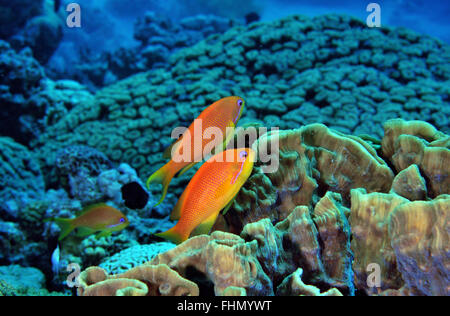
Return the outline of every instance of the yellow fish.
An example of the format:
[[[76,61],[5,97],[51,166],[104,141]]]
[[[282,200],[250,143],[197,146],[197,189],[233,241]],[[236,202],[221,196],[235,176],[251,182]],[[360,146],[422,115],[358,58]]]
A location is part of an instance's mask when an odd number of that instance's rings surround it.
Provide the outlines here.
[[[180,175],[185,172],[212,152],[215,147],[223,144],[223,148],[227,145],[233,135],[237,123],[243,111],[245,104],[244,100],[240,97],[236,96],[227,97],[215,102],[204,110],[175,143],[165,151],[165,157],[169,157],[171,152],[178,153],[184,157],[182,161],[174,160],[172,156],[170,161],[150,176],[147,181],[147,187],[149,188],[152,182],[161,183],[163,187],[162,195],[159,201],[155,206],[160,204],[165,198],[171,179],[181,170]],[[211,127],[221,131],[222,138],[215,137],[211,140],[206,130],[212,131]],[[202,138],[199,145],[195,138],[195,132]]]
[[[83,237],[98,232],[97,238],[109,236],[112,232],[119,231],[125,228],[130,224],[126,216],[118,210],[108,205],[102,203],[100,204],[96,204],[88,207],[77,217],[72,219],[58,218],[52,218],[44,220],[47,221],[53,221],[62,229],[58,240],[62,240],[72,231],[77,228],[79,231],[77,235]]]
[[[191,180],[176,205],[171,215],[172,220],[180,219],[176,225],[167,231],[156,235],[178,244],[188,239],[192,232],[196,235],[209,233],[220,211],[224,208],[224,214],[227,212],[237,194],[250,175],[253,168],[253,163],[255,158],[255,154],[253,150],[249,148],[242,148],[240,149],[232,149],[216,154],[203,164]],[[222,162],[217,160],[222,157]]]

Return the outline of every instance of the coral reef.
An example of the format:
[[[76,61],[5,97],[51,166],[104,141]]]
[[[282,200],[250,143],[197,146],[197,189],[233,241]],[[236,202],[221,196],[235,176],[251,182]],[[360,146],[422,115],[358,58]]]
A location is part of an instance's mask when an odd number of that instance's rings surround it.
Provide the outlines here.
[[[398,172],[403,170],[414,164],[418,166],[423,176],[429,184],[428,191],[428,195],[432,198],[448,193],[450,186],[450,136],[438,131],[431,125],[425,122],[417,121],[407,122],[398,119],[389,121],[384,125],[385,133],[382,142],[382,148],[383,154],[395,167]]]
[[[134,38],[139,42],[138,46],[129,48],[121,47],[112,52],[105,52],[101,54],[82,54],[79,62],[69,69],[61,69],[51,62],[46,68],[51,78],[68,78],[79,81],[94,90],[141,72],[165,66],[169,57],[174,53],[184,47],[189,47],[214,34],[221,34],[236,25],[241,25],[235,20],[213,15],[197,15],[183,18],[176,22],[168,17],[148,10],[143,16],[136,19],[134,29]]]
[[[144,296],[148,295],[155,296],[198,296],[199,290],[196,284],[182,277],[176,272],[163,264],[157,265],[145,265],[134,268],[124,273],[112,276],[108,276],[104,270],[100,268],[94,267],[89,268],[80,275],[80,281],[81,285],[78,289],[78,295],[85,296]]]
[[[389,221],[389,233],[397,261],[398,268],[407,287],[410,295],[428,295],[449,296],[450,292],[448,286],[450,279],[450,268],[448,258],[449,250],[449,236],[448,232],[450,219],[449,213],[450,207],[450,196],[446,194],[428,202],[419,201],[403,204],[397,207],[391,215]]]
[[[301,278],[304,271],[300,268],[293,273],[287,277],[283,281],[280,285],[277,290],[278,295],[283,296],[343,296],[338,290],[334,288],[322,293],[320,291],[317,287],[309,285],[304,284]]]
[[[45,287],[45,277],[43,273],[37,269],[28,267],[22,267],[18,265],[12,265],[10,266],[0,266],[0,279],[8,284],[13,287],[18,288],[31,288],[40,289]]]
[[[431,191],[442,179],[434,177],[424,182],[421,167],[413,164],[402,170],[394,178],[394,173],[378,154],[382,154],[385,159],[395,159],[397,145],[404,136],[429,139],[421,141],[424,148],[429,142],[444,155],[448,154],[447,142],[448,136],[434,129],[428,129],[437,139],[427,137],[425,130],[432,127],[421,122],[395,120],[384,124],[386,133],[378,153],[360,138],[333,131],[319,124],[309,125],[297,130],[272,132],[261,136],[254,144],[254,148],[269,141],[271,137],[279,136],[280,165],[276,172],[263,175],[261,162],[254,170],[251,178],[239,194],[233,207],[215,226],[210,236],[203,235],[191,238],[175,248],[159,254],[140,267],[164,264],[178,273],[181,277],[196,283],[203,294],[213,292],[217,295],[353,295],[357,293],[371,295],[449,295],[447,286],[450,274],[448,264],[449,187],[441,187],[445,191],[433,200]],[[306,180],[313,184],[305,200],[295,198]],[[445,176],[449,167],[439,163],[435,172]],[[345,179],[344,185],[330,185],[330,179]],[[386,127],[394,125],[403,127],[400,131]],[[368,179],[359,167],[371,175]],[[298,189],[289,188],[289,184],[296,184]],[[380,273],[373,280],[373,271]],[[99,287],[103,287],[102,283],[94,282]]]
[[[397,206],[408,202],[408,200],[394,194],[374,193],[367,194],[363,189],[354,189],[352,193],[351,210],[349,218],[349,222],[352,229],[352,235],[351,248],[354,254],[353,270],[355,274],[355,284],[356,288],[366,288],[369,274],[368,268],[370,264],[374,263],[380,265],[381,277],[381,283],[379,287],[381,290],[392,289],[398,289],[404,284],[400,273],[397,268],[396,258],[391,243],[391,239],[388,232],[389,216]],[[368,290],[373,291],[371,294],[377,293],[378,288],[369,288]]]
[[[172,243],[166,242],[160,242],[152,244],[144,245],[138,245],[128,248],[109,257],[106,258],[98,265],[106,271],[111,274],[117,274],[122,273],[130,269],[143,264],[149,261],[154,257],[160,253],[167,251],[176,246]]]
[[[320,122],[337,131],[348,134],[368,134],[378,137],[382,135],[382,123],[391,118],[416,119],[426,120],[448,133],[448,91],[446,83],[450,76],[445,61],[449,53],[448,46],[436,40],[399,28],[368,29],[362,22],[345,16],[328,15],[314,18],[295,16],[275,21],[234,27],[222,35],[214,35],[191,47],[180,50],[170,57],[168,66],[128,78],[98,92],[95,101],[68,112],[68,116],[31,143],[41,158],[61,147],[61,141],[47,141],[59,135],[66,135],[64,142],[89,145],[102,151],[114,162],[126,162],[136,169],[140,177],[145,178],[163,163],[161,151],[170,144],[170,131],[176,126],[188,124],[208,104],[230,94],[246,96],[247,108],[242,124],[254,121],[269,127],[277,126],[282,129],[297,128],[301,125]],[[82,117],[83,108],[98,114],[88,118]],[[52,166],[52,161],[47,161],[45,165]],[[182,177],[181,184],[186,184]]]
[[[0,114],[0,120],[9,124],[0,124],[1,135],[13,137],[17,141],[27,144],[45,129],[55,124],[71,111],[78,112],[77,116],[87,119],[97,117],[98,113],[87,107],[81,108],[82,114],[75,109],[79,105],[92,102],[93,97],[83,86],[76,82],[68,80],[53,81],[47,78],[43,68],[37,60],[33,58],[31,48],[24,48],[17,53],[8,42],[0,40],[0,69],[3,74],[0,78],[0,99],[4,110]]]
[[[13,47],[17,50],[27,47],[31,48],[34,57],[42,64],[47,63],[50,58],[57,49],[63,38],[63,34],[64,18],[54,11],[54,0],[43,0],[41,10],[40,16],[36,16],[29,19],[21,30],[13,35],[9,39]]]
[[[60,23],[58,13],[45,11],[46,0],[41,9],[28,8],[12,25],[16,36],[0,42],[0,100],[2,104],[0,136],[0,295],[51,295],[47,290],[62,289],[66,275],[59,270],[77,262],[83,269],[78,295],[152,296],[157,295],[304,295],[308,296],[357,295],[449,295],[449,218],[450,202],[449,45],[402,28],[367,28],[363,22],[346,16],[330,15],[311,18],[297,16],[245,26],[229,18],[198,16],[172,21],[150,12],[136,22],[135,35],[141,46],[131,49],[123,48],[74,68],[71,77],[95,86],[125,78],[92,94],[87,87],[71,80],[50,80],[39,63],[47,60],[58,44]],[[210,234],[193,237],[178,246],[160,242],[154,234],[172,227],[168,215],[195,168],[175,179],[164,203],[156,207],[152,186],[147,204],[141,211],[127,208],[122,198],[121,186],[133,182],[145,189],[142,181],[165,162],[162,153],[171,142],[172,128],[190,124],[205,106],[228,95],[244,95],[247,105],[241,126],[281,128],[256,132],[257,140],[246,143],[262,155],[267,146],[273,161],[259,160],[229,211],[219,217]],[[58,244],[59,226],[45,220],[56,217],[70,218],[78,215],[85,207],[98,202],[108,203],[121,211],[131,221],[127,229],[106,238],[71,236]],[[30,271],[30,279],[16,277]],[[279,163],[270,173],[270,162]],[[0,3],[0,16],[6,14]]]
[[[246,223],[268,216],[273,220],[282,220],[298,205],[311,206],[319,200],[321,194],[327,191],[331,191],[341,194],[344,200],[349,200],[351,188],[364,188],[372,192],[388,192],[393,179],[393,173],[386,163],[378,157],[375,151],[368,143],[357,137],[346,135],[332,130],[320,124],[311,124],[296,130],[282,131],[265,134],[253,144],[254,149],[266,148],[273,142],[278,142],[277,148],[272,148],[271,156],[279,157],[279,166],[273,172],[265,173],[264,164],[259,162],[253,173],[236,199],[234,206],[237,213],[227,217],[232,232],[239,232]]]
[[[0,171],[1,175],[0,184],[0,199],[3,203],[0,204],[0,210],[6,213],[9,219],[17,218],[19,212],[30,200],[38,197],[44,193],[45,189],[44,179],[38,162],[33,154],[24,146],[15,142],[12,138],[0,137]]]
[[[405,169],[399,172],[394,179],[392,185],[390,193],[395,193],[412,201],[417,200],[425,200],[427,195],[427,191],[426,184],[425,180],[420,174],[419,168],[414,164]]]
[[[0,13],[1,19],[5,25],[8,25],[8,28],[2,28],[0,31],[0,38],[5,39],[12,35],[10,34],[15,34],[23,28],[28,20],[38,15],[42,14],[43,4],[44,0],[18,0],[13,2],[3,1],[0,4]]]

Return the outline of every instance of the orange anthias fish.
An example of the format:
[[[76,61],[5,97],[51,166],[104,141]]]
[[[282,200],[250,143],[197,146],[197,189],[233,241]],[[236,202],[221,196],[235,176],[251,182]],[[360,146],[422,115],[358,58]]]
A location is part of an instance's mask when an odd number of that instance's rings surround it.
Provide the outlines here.
[[[171,215],[172,220],[180,219],[174,227],[167,231],[156,235],[178,244],[188,239],[192,232],[196,235],[209,233],[220,211],[224,208],[224,214],[226,213],[243,184],[245,183],[252,171],[255,154],[253,150],[248,148],[243,148],[239,149],[231,149],[217,154],[204,163],[197,172],[189,183],[175,207]],[[221,162],[216,160],[222,156],[226,158]],[[227,157],[233,157],[233,159],[227,159]]]
[[[227,97],[215,102],[205,109],[173,145],[166,150],[165,157],[171,157],[170,161],[150,176],[147,181],[147,188],[154,182],[163,184],[163,192],[159,201],[155,206],[161,203],[165,197],[172,178],[181,170],[180,175],[204,159],[207,155],[211,154],[216,146],[223,145],[222,149],[226,146],[233,135],[235,127],[243,111],[245,103],[243,99],[237,96]],[[212,131],[211,127],[220,130],[222,137],[213,137],[204,131]],[[183,156],[182,162],[168,155],[172,152]],[[201,140],[196,141],[197,136],[201,136]],[[201,130],[199,127],[201,123]]]
[[[96,236],[97,238],[109,236],[112,232],[119,231],[125,228],[130,224],[126,216],[118,210],[108,205],[101,203],[103,204],[96,204],[88,207],[77,217],[72,219],[58,218],[51,218],[44,221],[53,221],[62,229],[58,240],[62,240],[72,231],[77,228],[79,230],[77,235],[81,237],[87,236],[94,233],[101,232]]]

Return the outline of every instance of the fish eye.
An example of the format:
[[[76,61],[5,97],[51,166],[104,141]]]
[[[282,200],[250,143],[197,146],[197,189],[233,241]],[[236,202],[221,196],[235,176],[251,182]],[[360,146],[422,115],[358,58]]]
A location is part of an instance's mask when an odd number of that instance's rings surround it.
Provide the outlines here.
[[[248,154],[247,153],[246,151],[241,151],[239,154],[241,159],[242,159],[246,158]]]
[[[125,221],[125,218],[121,217],[123,218],[120,218],[119,222],[122,223],[126,222]]]
[[[242,99],[238,99],[237,102],[237,104],[240,108],[243,104],[243,100]]]

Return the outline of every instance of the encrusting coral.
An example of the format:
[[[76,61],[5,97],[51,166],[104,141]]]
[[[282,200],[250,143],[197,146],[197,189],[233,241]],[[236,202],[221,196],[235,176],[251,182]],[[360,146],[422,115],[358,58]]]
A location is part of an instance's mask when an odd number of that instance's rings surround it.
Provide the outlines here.
[[[269,148],[273,142],[278,144],[276,148],[271,148],[270,156],[279,157],[279,165],[273,172],[265,173],[264,163],[257,163],[255,170],[237,197],[234,206],[236,212],[226,217],[231,227],[230,231],[239,232],[245,224],[268,216],[273,220],[283,220],[296,206],[301,205],[311,206],[318,201],[320,192],[330,191],[340,193],[345,200],[349,200],[351,188],[364,188],[371,192],[388,192],[391,186],[394,175],[388,166],[365,141],[357,137],[345,135],[327,128],[321,124],[311,124],[296,130],[280,131],[264,134],[253,145],[254,149]]]
[[[261,136],[252,147],[270,143],[272,137],[279,136],[279,148],[271,148],[280,158],[279,168],[273,173],[262,173],[267,166],[259,160],[249,180],[239,194],[231,210],[216,223],[211,234],[194,237],[167,252],[161,253],[142,266],[165,264],[184,278],[197,284],[201,294],[209,293],[217,295],[345,295],[363,294],[372,295],[448,295],[447,285],[450,273],[447,262],[449,218],[449,188],[433,200],[428,193],[440,179],[422,177],[421,160],[402,169],[394,178],[394,170],[377,155],[381,153],[386,160],[386,150],[392,142],[392,158],[405,130],[410,133],[409,137],[425,137],[417,127],[420,122],[400,122],[407,128],[392,137],[388,128],[382,145],[377,152],[360,138],[333,131],[320,124],[309,125],[297,130],[269,132]],[[431,129],[438,139],[428,138],[440,151],[446,153],[446,135]],[[333,185],[332,179],[343,179]],[[373,272],[380,272],[374,280]],[[288,202],[280,203],[284,198]]]
[[[397,172],[399,172],[414,164],[418,166],[421,173],[429,185],[427,189],[428,195],[432,198],[436,197],[442,194],[448,194],[450,189],[450,136],[438,131],[428,123],[419,121],[412,121],[408,122],[399,119],[386,122],[384,126],[385,132],[382,142],[382,151],[385,158],[390,160],[395,167]]]
[[[349,218],[349,222],[352,229],[352,235],[351,248],[354,254],[353,269],[355,276],[355,287],[362,289],[367,287],[367,279],[370,274],[368,268],[370,264],[375,263],[379,265],[380,269],[381,290],[392,289],[399,289],[403,284],[400,273],[397,268],[396,258],[391,244],[391,240],[388,231],[388,216],[397,206],[408,202],[408,200],[394,194],[374,193],[367,193],[362,189],[356,189],[351,192],[352,199],[351,202],[351,210]],[[367,291],[372,294],[376,294],[377,288],[368,288]]]
[[[449,236],[448,232],[450,227],[450,195],[444,194],[431,201],[416,201],[399,205],[391,214],[389,218],[389,233],[392,247],[395,252],[398,268],[410,294],[417,295],[446,296],[450,295],[450,290],[448,286],[450,282],[450,264],[448,258],[450,250]]]
[[[120,274],[108,276],[105,270],[97,267],[92,267],[82,272],[79,279],[80,285],[78,289],[78,295],[85,296],[144,296],[148,295],[157,296],[198,296],[199,292],[198,286],[194,283],[181,277],[178,273],[163,264],[155,265],[148,264],[137,267]]]
[[[394,179],[392,185],[390,192],[395,193],[412,201],[417,200],[425,200],[427,195],[427,191],[425,179],[420,175],[419,167],[414,164],[399,172]]]
[[[343,296],[338,290],[334,288],[322,293],[320,291],[317,287],[309,285],[304,284],[301,278],[304,271],[300,268],[293,273],[287,277],[280,285],[277,290],[278,295],[283,296],[292,296],[296,295],[305,296]]]
[[[115,254],[107,258],[105,258],[99,266],[104,269],[111,274],[118,274],[149,261],[158,254],[166,251],[170,249],[175,247],[175,245],[171,243],[167,242],[161,242],[156,244],[144,245],[139,245],[133,246]]]

